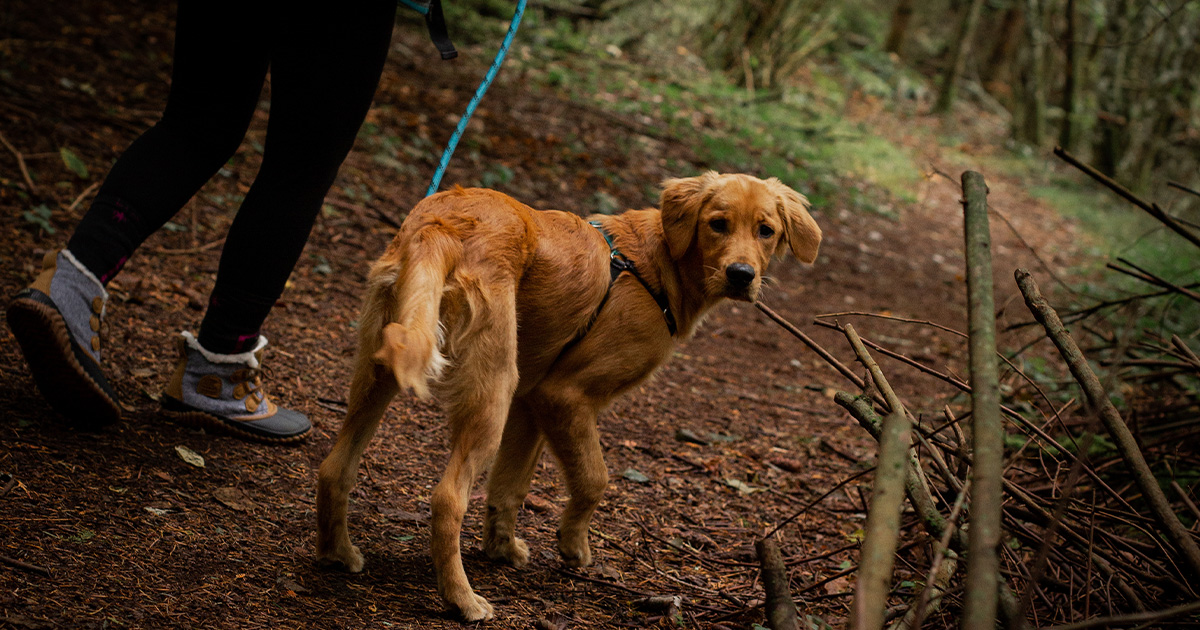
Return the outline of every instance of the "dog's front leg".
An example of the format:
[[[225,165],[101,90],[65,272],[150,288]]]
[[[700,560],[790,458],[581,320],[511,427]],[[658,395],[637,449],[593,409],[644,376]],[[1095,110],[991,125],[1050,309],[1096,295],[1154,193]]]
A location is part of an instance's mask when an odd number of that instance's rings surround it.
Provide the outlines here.
[[[570,494],[569,502],[562,516],[558,533],[558,547],[565,564],[574,568],[591,565],[591,554],[588,539],[588,527],[591,518],[602,497],[608,482],[608,477],[596,423],[597,414],[591,405],[570,405],[570,412],[559,417],[560,421],[545,422],[543,426],[551,448],[561,464]]]

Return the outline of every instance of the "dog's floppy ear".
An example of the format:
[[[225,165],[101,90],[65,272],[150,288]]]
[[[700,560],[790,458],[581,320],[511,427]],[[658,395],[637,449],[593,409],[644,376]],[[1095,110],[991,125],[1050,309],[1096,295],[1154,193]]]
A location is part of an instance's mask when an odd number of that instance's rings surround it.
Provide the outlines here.
[[[663,189],[660,200],[661,220],[668,249],[672,258],[678,260],[684,256],[696,234],[699,211],[705,200],[711,195],[710,186],[719,175],[714,171],[708,171],[702,175],[694,177],[665,180],[662,184]]]
[[[784,238],[780,240],[777,253],[781,253],[786,243],[795,257],[804,262],[811,264],[816,260],[819,247],[822,237],[821,229],[807,211],[810,205],[806,197],[785,185],[776,178],[772,178],[767,182],[774,190],[777,196],[777,208],[784,227]]]

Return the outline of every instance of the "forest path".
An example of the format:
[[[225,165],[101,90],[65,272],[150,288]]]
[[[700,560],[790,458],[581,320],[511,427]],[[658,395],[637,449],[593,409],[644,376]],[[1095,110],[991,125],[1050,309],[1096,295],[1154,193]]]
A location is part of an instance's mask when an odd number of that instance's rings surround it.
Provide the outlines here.
[[[0,499],[0,555],[48,569],[49,575],[7,568],[0,572],[0,627],[458,627],[441,609],[427,552],[428,498],[446,457],[446,432],[435,406],[398,398],[367,455],[352,501],[352,532],[367,557],[367,572],[354,576],[318,571],[313,565],[314,475],[341,422],[358,305],[369,260],[384,249],[393,231],[379,216],[399,217],[420,196],[442,142],[486,63],[482,54],[451,66],[393,53],[367,128],[341,174],[287,290],[268,322],[270,390],[279,403],[307,412],[317,427],[312,439],[298,448],[267,448],[179,427],[159,417],[157,400],[174,360],[174,331],[196,328],[218,262],[220,240],[261,159],[267,111],[261,109],[239,154],[166,229],[153,236],[114,285],[106,332],[108,371],[127,408],[125,421],[92,434],[65,428],[38,396],[6,326],[0,339],[0,471],[19,482]],[[566,620],[571,627],[646,626],[656,616],[629,607],[635,592],[684,595],[688,625],[745,627],[763,617],[752,605],[759,592],[750,544],[765,530],[873,459],[873,443],[827,396],[847,384],[791,337],[744,303],[720,307],[655,379],[614,405],[600,420],[612,484],[594,522],[594,565],[581,580],[563,574],[554,548],[554,526],[565,501],[553,462],[545,457],[518,525],[534,550],[532,564],[522,571],[491,564],[479,549],[481,501],[474,500],[464,528],[465,559],[476,589],[499,606],[494,627],[528,628],[536,619]],[[93,1],[71,16],[45,15],[35,2],[16,3],[17,31],[0,50],[7,57],[0,130],[30,161],[58,234],[46,235],[21,215],[34,204],[17,194],[21,177],[6,154],[0,196],[0,295],[11,295],[29,282],[44,251],[60,246],[83,207],[64,210],[89,185],[58,162],[57,148],[67,146],[93,166],[90,181],[155,117],[165,95],[171,23],[159,8]],[[882,312],[966,328],[957,182],[933,174],[921,184],[916,203],[896,207],[896,217],[849,212],[839,200],[813,211],[827,235],[816,266],[777,261],[764,301],[849,362],[844,341],[810,324],[815,314],[852,310]],[[687,161],[687,148],[641,136],[557,95],[502,74],[446,177],[447,184],[489,182],[532,205],[587,212],[598,189],[625,205],[642,205],[646,188],[680,172],[665,165]],[[796,567],[795,584],[816,584],[851,566],[869,476],[835,493],[779,534],[785,554],[797,558],[837,553]],[[1078,237],[1074,228],[1025,194],[1019,181],[987,172],[992,202],[1055,265],[1070,259]],[[955,337],[923,327],[872,320],[857,325],[862,334],[944,370],[965,376],[965,351]],[[1010,320],[1023,319],[1010,274],[1017,265],[1043,270],[1009,228],[994,220],[998,302]],[[801,609],[836,624],[844,618],[851,582],[840,577],[802,594]],[[949,390],[937,381],[895,369],[894,385],[910,401],[930,401]],[[909,126],[933,123],[869,110],[858,118],[900,142]],[[419,31],[396,34],[397,49],[430,53]],[[203,469],[184,462],[176,452],[181,445],[204,455]],[[921,149],[929,165],[945,170],[936,146]],[[678,440],[680,429],[706,438],[706,446]]]

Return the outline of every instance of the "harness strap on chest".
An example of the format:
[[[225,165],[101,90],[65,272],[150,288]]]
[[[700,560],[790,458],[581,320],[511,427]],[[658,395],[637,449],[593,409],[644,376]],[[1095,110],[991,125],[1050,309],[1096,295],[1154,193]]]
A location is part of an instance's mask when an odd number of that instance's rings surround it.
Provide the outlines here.
[[[610,290],[612,285],[623,272],[629,272],[646,290],[654,300],[662,313],[670,335],[674,336],[677,331],[677,323],[670,307],[668,298],[664,292],[655,291],[639,273],[634,262],[625,257],[616,247],[611,237],[602,227],[598,221],[592,221],[588,223],[598,230],[610,248]],[[601,304],[601,309],[607,300],[607,293]]]

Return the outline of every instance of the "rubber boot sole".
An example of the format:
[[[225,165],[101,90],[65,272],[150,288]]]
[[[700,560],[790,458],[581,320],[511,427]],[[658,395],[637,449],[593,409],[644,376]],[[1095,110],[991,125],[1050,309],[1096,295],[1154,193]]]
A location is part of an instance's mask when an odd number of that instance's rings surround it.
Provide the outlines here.
[[[299,434],[288,436],[276,436],[254,431],[239,421],[226,419],[194,408],[169,396],[162,395],[161,402],[163,412],[177,422],[186,426],[208,430],[212,432],[229,435],[246,440],[265,444],[282,445],[294,444],[304,441],[311,432],[311,428]]]
[[[25,289],[7,307],[7,322],[19,344],[38,388],[50,406],[80,428],[98,428],[115,422],[121,418],[121,409],[117,397],[95,361],[74,342],[62,316],[48,296],[34,289]]]

